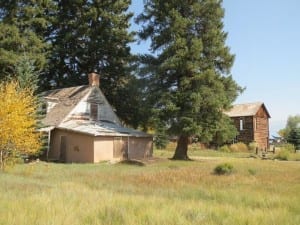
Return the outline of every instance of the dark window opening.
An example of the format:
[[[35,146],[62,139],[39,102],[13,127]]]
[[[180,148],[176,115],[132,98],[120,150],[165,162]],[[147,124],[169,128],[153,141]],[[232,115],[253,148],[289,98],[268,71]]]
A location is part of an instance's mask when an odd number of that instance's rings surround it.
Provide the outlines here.
[[[98,104],[91,103],[90,106],[90,116],[91,120],[96,121],[98,120]]]

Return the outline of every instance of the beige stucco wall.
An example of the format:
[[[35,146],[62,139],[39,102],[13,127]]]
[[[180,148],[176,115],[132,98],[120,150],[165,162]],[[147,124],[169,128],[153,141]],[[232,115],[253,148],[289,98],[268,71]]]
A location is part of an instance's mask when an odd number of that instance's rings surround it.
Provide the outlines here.
[[[93,138],[94,137],[83,134],[56,129],[55,130],[51,132],[51,147],[49,153],[49,159],[54,159],[58,160],[60,159],[61,137],[65,135],[66,145],[66,153],[65,162],[69,163],[76,162],[85,163],[89,162],[93,162]]]
[[[129,137],[129,143],[128,158],[131,159],[142,159],[144,158],[151,157],[153,152],[153,141],[152,137]]]
[[[50,148],[48,154],[48,158],[51,160],[55,159],[56,160],[60,159],[59,158],[60,150],[60,137],[58,135],[60,134],[57,134],[57,130],[56,129],[51,131],[50,142]]]
[[[51,147],[49,153],[49,159],[60,160],[61,142],[61,137],[64,136],[65,138],[65,147],[66,151],[65,158],[65,162],[70,163],[96,163],[101,161],[110,160],[114,159],[114,153],[116,146],[124,145],[121,156],[115,157],[117,159],[121,159],[123,155],[126,156],[127,149],[129,148],[128,153],[129,153],[128,158],[131,159],[141,159],[151,157],[153,152],[153,142],[152,137],[118,137],[102,136],[96,137],[70,131],[56,129],[51,132]],[[118,144],[114,143],[117,139]]]
[[[113,146],[114,148],[113,141],[113,137],[95,137],[94,146],[94,162],[99,162],[105,160],[109,160],[113,159]]]
[[[124,146],[124,151],[127,151],[128,147],[129,147],[129,152],[128,150],[129,155],[128,159],[141,159],[149,157],[151,157],[153,152],[153,141],[152,137],[100,137],[96,137],[95,140],[94,147],[95,145],[94,152],[94,162],[97,162],[105,160],[118,159],[122,159],[122,157],[114,157],[114,153],[116,145],[114,145],[114,141],[119,140],[121,140],[121,142]],[[129,145],[128,144],[128,139],[129,141]]]

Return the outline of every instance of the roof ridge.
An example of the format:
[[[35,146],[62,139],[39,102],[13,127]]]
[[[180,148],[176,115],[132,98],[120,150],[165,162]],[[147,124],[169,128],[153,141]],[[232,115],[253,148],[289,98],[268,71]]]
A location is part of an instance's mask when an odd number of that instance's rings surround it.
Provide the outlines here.
[[[252,102],[242,103],[238,103],[231,106],[242,105],[249,105],[260,104],[264,104],[264,102],[258,101],[256,102]]]

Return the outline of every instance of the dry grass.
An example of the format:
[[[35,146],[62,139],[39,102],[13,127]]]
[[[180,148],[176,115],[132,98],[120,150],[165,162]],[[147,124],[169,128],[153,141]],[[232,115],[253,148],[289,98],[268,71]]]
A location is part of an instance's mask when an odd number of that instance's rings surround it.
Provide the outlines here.
[[[43,225],[78,224],[155,224],[225,224],[300,224],[300,194],[300,162],[267,161],[258,159],[227,157],[201,157],[201,160],[187,162],[162,160],[142,166],[103,163],[94,165],[90,164],[51,164],[43,163],[19,165],[6,173],[0,174],[0,224],[39,224]],[[232,164],[234,168],[233,174],[228,176],[217,176],[213,174],[214,166],[225,162]]]

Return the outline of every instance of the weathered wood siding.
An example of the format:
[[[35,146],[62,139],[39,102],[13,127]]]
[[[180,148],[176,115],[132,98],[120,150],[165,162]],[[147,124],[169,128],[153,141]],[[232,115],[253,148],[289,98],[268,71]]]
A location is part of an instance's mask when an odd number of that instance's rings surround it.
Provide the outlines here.
[[[239,133],[236,139],[237,142],[242,142],[246,144],[247,144],[251,143],[254,139],[253,124],[253,117],[251,116],[247,116],[249,117],[234,117],[232,118],[237,129]],[[241,130],[240,124],[240,120],[244,121],[243,122],[243,129]]]
[[[254,134],[254,139],[260,149],[268,149],[269,147],[269,119],[267,114],[263,108],[261,108],[257,113],[255,116],[253,121],[255,129]]]
[[[232,117],[232,119],[239,133],[235,140],[238,142],[242,142],[246,144],[248,144],[255,141],[257,144],[259,148],[264,150],[269,148],[269,118],[267,113],[262,106],[254,116],[238,117]],[[243,122],[243,128],[241,131],[241,119]]]

